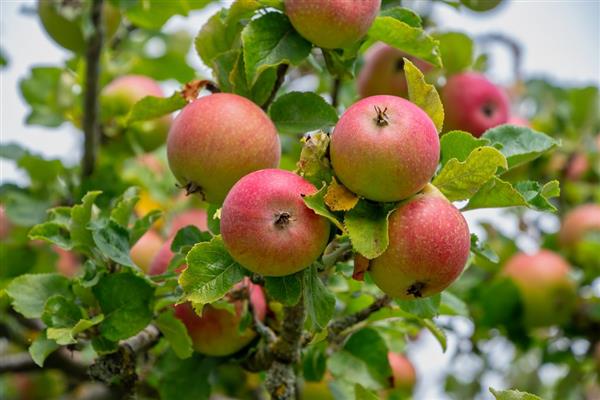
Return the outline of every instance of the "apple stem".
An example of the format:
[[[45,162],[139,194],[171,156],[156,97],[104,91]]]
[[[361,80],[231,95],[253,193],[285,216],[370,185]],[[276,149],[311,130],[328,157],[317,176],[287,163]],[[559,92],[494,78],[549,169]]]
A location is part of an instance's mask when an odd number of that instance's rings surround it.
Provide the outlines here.
[[[389,125],[389,118],[387,114],[386,115],[387,110],[387,106],[382,110],[379,106],[374,106],[376,113],[377,114],[375,119],[374,119],[377,125],[377,126],[382,127]]]
[[[418,281],[412,284],[406,291],[407,295],[412,295],[416,298],[421,298],[423,289],[426,287],[426,283]]]

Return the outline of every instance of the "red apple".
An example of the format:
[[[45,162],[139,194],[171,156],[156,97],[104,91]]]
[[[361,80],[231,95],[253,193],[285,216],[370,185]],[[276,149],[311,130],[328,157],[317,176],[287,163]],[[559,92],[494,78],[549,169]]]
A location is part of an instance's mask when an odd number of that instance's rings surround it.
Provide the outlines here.
[[[56,265],[57,271],[63,275],[67,277],[73,277],[78,271],[80,267],[80,263],[77,257],[73,252],[65,250],[55,245],[51,245],[53,250],[58,256],[58,259]]]
[[[519,289],[524,309],[524,323],[530,327],[538,327],[564,323],[570,316],[574,306],[575,296],[575,286],[569,275],[571,268],[567,262],[559,255],[549,250],[541,250],[534,254],[518,253],[508,260],[503,269],[503,275],[510,277]]]
[[[358,93],[361,98],[377,95],[392,95],[399,96],[404,98],[408,98],[408,89],[404,71],[404,58],[407,58],[417,66],[421,72],[426,73],[433,68],[431,64],[412,56],[386,44],[380,42],[372,46],[365,54],[365,60],[364,65],[358,77],[357,82]]]
[[[223,201],[229,190],[240,178],[249,173],[260,169],[277,167],[281,152],[279,138],[274,125],[262,109],[246,98],[233,94],[217,93],[196,100],[186,106],[176,118],[170,131],[167,142],[167,151],[170,168],[177,180],[190,192],[197,192],[208,202],[219,204]]]
[[[295,29],[305,38],[316,45],[328,49],[349,47],[359,41],[367,32],[379,11],[382,0],[362,0],[358,1],[338,0],[284,0],[285,12]]]
[[[134,245],[130,251],[131,258],[136,265],[145,272],[148,272],[151,264],[161,248],[163,240],[158,233],[153,230],[148,230]]]
[[[375,284],[384,292],[393,297],[404,299],[411,299],[431,296],[440,292],[456,280],[463,270],[470,253],[470,235],[468,226],[462,214],[433,186],[428,185],[424,192],[416,195],[399,206],[389,217],[389,246],[385,252],[370,263],[370,274]]]
[[[531,127],[531,126],[530,122],[526,119],[517,116],[513,116],[508,119],[507,124],[518,126],[527,127]]]
[[[318,190],[303,178],[285,170],[268,169],[251,173],[240,180],[231,190],[224,202],[221,214],[221,233],[226,248],[235,260],[250,271],[267,276],[281,276],[293,274],[309,266],[318,259],[328,242],[330,225],[326,219],[316,214],[304,204],[302,196],[313,194]]]
[[[183,212],[175,216],[171,222],[171,226],[169,232],[169,236],[176,234],[180,229],[186,226],[191,225],[195,225],[202,231],[208,230],[207,221],[207,215],[206,210],[202,209],[191,209]]]
[[[589,204],[579,205],[564,216],[559,234],[559,241],[562,246],[567,247],[571,247],[575,245],[589,232],[597,230],[600,230],[600,204]]]
[[[440,147],[438,133],[432,121],[426,113],[413,103],[399,97],[383,95],[369,97],[359,101],[346,110],[335,127],[331,139],[330,155],[333,168],[337,177],[351,191],[370,200],[385,202],[392,202],[407,198],[421,190],[430,180],[438,166]]]
[[[416,372],[414,367],[410,360],[403,355],[399,353],[388,352],[388,360],[392,371],[393,387],[400,389],[411,390],[414,388],[416,381]]]
[[[487,129],[506,123],[509,118],[509,99],[505,92],[499,87],[490,82],[486,77],[478,73],[468,72],[451,76],[442,90],[441,96],[445,112],[444,131],[461,130],[469,132],[476,137],[480,137]]]

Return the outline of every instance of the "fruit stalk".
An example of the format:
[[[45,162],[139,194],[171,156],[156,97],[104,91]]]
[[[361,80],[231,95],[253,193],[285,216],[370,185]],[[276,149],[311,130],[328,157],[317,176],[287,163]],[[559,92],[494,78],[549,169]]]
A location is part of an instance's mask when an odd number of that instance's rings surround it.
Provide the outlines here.
[[[270,95],[265,102],[261,107],[264,111],[267,111],[270,105],[274,100],[278,90],[282,85],[285,79],[285,76],[288,70],[289,66],[288,64],[282,64],[278,66],[277,73],[277,78]]]

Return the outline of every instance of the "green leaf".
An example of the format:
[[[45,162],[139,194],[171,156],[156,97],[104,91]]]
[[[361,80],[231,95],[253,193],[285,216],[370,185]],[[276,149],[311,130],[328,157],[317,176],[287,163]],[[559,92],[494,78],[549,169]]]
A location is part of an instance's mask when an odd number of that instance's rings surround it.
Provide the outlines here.
[[[370,328],[364,328],[352,334],[345,344],[342,350],[331,355],[327,363],[329,371],[336,377],[340,377],[359,384],[369,389],[381,389],[388,386],[388,379],[391,374],[390,368],[387,356],[388,350],[387,346],[383,338],[374,330]]]
[[[442,131],[444,119],[444,111],[442,102],[438,93],[434,86],[426,82],[423,73],[408,59],[404,57],[404,71],[406,78],[409,97],[410,101],[418,106],[429,115],[439,133]]]
[[[322,341],[309,346],[303,351],[302,360],[303,378],[308,381],[318,382],[322,380],[326,370],[327,350],[327,341]]]
[[[494,396],[496,400],[542,400],[542,398],[530,393],[518,391],[519,390],[496,390],[490,387],[489,390]]]
[[[243,26],[236,24],[228,28],[225,21],[227,12],[224,8],[211,17],[200,30],[195,40],[195,46],[196,50],[203,62],[207,65],[211,65],[212,61],[219,55],[228,51],[236,47],[235,43],[239,40],[239,34]]]
[[[323,185],[323,187],[315,194],[303,197],[304,202],[306,206],[315,212],[316,214],[326,218],[344,232],[345,232],[345,228],[341,222],[337,219],[336,215],[331,212],[326,206],[324,197],[327,192],[327,186]]]
[[[68,299],[72,297],[69,280],[64,276],[54,273],[47,274],[32,274],[22,275],[14,279],[5,290],[8,295],[12,298],[12,305],[15,310],[28,318],[40,318],[44,311],[45,305],[49,298],[56,295],[63,296]]]
[[[215,371],[216,363],[216,359],[195,354],[192,357],[182,360],[178,358],[172,353],[167,353],[166,356],[161,357],[158,366],[160,372],[160,382],[158,389],[161,399],[183,399],[208,400],[211,392],[211,385],[209,381],[209,376]]]
[[[467,70],[473,64],[474,54],[474,42],[466,35],[459,32],[447,32],[432,35],[439,41],[439,46],[444,67],[447,74],[455,74]]]
[[[298,64],[306,58],[310,53],[312,45],[297,33],[285,15],[275,12],[271,12],[251,21],[242,31],[242,39],[245,70],[248,82],[254,84],[259,74],[267,68],[283,64]]]
[[[302,287],[303,271],[291,275],[280,277],[265,277],[265,288],[269,296],[285,305],[290,306],[297,304],[301,297],[302,291]]]
[[[230,90],[235,93],[248,98],[260,105],[264,104],[271,94],[273,88],[277,79],[277,73],[275,68],[268,68],[261,72],[254,83],[249,83],[245,71],[245,65],[243,55],[238,49],[234,51],[222,54],[215,59],[214,63],[217,67],[216,72],[226,75],[218,80],[222,82],[226,76],[232,89]],[[231,66],[227,63],[234,61]],[[235,55],[235,59],[230,58]]]
[[[86,330],[102,322],[104,318],[104,314],[100,314],[91,319],[81,319],[71,327],[67,327],[57,328],[53,327],[47,329],[47,337],[50,339],[55,340],[57,344],[62,345],[67,345],[76,343],[77,341],[75,338],[77,334]]]
[[[81,309],[76,305],[72,298],[68,299],[61,295],[54,295],[47,300],[44,307],[44,310],[41,317],[42,321],[49,327],[54,327],[61,328],[74,326],[83,316]]]
[[[29,238],[33,240],[43,240],[55,244],[60,247],[67,250],[72,249],[72,244],[69,233],[63,224],[51,221],[34,226],[29,233]]]
[[[158,328],[162,333],[169,343],[177,356],[182,359],[188,358],[193,354],[192,341],[187,332],[186,326],[180,320],[176,318],[172,310],[167,310],[159,315],[156,319],[156,324]]]
[[[315,264],[305,270],[304,275],[304,296],[308,317],[313,327],[320,329],[324,329],[333,316],[335,305],[335,297],[331,292],[324,284],[319,277],[317,271]]]
[[[46,331],[43,331],[37,336],[30,346],[28,351],[36,365],[43,367],[45,360],[49,355],[60,347],[57,343],[53,340],[48,339],[46,335]]]
[[[317,187],[321,187],[325,183],[331,182],[333,173],[328,154],[330,139],[329,135],[323,132],[319,132],[302,138],[303,145],[297,167],[296,173],[303,177]]]
[[[469,311],[468,307],[464,301],[458,297],[447,291],[443,291],[441,294],[441,301],[439,309],[439,313],[442,315],[447,315],[469,317]]]
[[[123,194],[117,198],[115,206],[111,208],[110,219],[119,225],[124,228],[128,228],[130,219],[134,209],[135,204],[139,201],[139,188],[135,187],[129,187]]]
[[[424,319],[420,322],[429,330],[438,341],[442,348],[443,352],[445,352],[447,348],[447,340],[445,332],[440,328],[430,319]]]
[[[161,97],[147,96],[135,103],[128,115],[127,120],[127,125],[140,121],[145,121],[155,119],[181,109],[188,103],[186,101],[180,92],[176,92],[169,97]]]
[[[399,306],[402,310],[418,318],[432,318],[438,315],[439,311],[441,296],[438,294],[433,296],[425,298],[421,298],[410,300],[400,300],[396,299],[395,301]]]
[[[315,93],[309,92],[292,92],[280,96],[271,106],[269,110],[269,114],[280,133],[290,133],[292,134],[303,133],[333,126],[338,122],[337,111],[320,96]]]
[[[150,0],[152,1],[129,2],[125,13],[127,17],[134,25],[151,30],[159,30],[172,16],[177,15],[187,16],[190,10],[202,8],[211,2],[211,0],[171,0],[166,2],[158,0]]]
[[[383,253],[387,248],[389,244],[388,229],[388,217],[394,211],[395,204],[387,203],[374,203],[363,199],[359,201],[357,205],[345,215],[344,223],[350,238],[354,250],[369,259],[374,259]]]
[[[490,142],[486,139],[476,138],[467,132],[461,131],[453,131],[443,134],[440,140],[441,156],[440,161],[443,167],[447,162],[453,158],[455,158],[459,161],[465,161],[473,150],[479,147],[488,146]]]
[[[510,169],[530,161],[538,157],[542,154],[560,145],[560,141],[554,139],[540,132],[535,131],[531,128],[511,125],[503,125],[490,129],[483,134],[482,138],[489,140],[492,146],[499,147],[502,154],[506,157],[508,164],[508,168]]]
[[[129,234],[127,230],[110,219],[108,222],[93,224],[91,225],[93,241],[104,256],[121,265],[137,269],[130,256]]]
[[[185,294],[185,298],[197,305],[210,303],[220,299],[237,283],[243,279],[244,275],[244,269],[228,253],[220,236],[216,236],[209,242],[204,242],[196,244],[190,251],[186,258],[188,266],[179,277],[179,282]]]
[[[522,206],[542,211],[556,211],[556,208],[549,202],[549,198],[558,196],[560,192],[558,181],[552,181],[547,183],[543,186],[536,182],[528,181],[520,182],[513,186],[508,182],[504,181],[497,177],[493,177],[474,194],[467,205],[464,209],[466,210],[482,208]]]
[[[429,62],[436,66],[441,67],[442,62],[437,41],[430,36],[421,28],[414,27],[391,16],[380,16],[376,18],[368,32],[368,42],[362,47],[367,47],[374,42],[381,41],[391,46],[401,50],[409,54]]]
[[[35,225],[45,220],[46,216],[46,210],[52,205],[50,199],[43,199],[35,197],[31,194],[18,190],[9,190],[3,197],[3,204],[10,221],[17,225],[26,227]]]
[[[162,211],[158,210],[153,210],[140,219],[136,220],[133,227],[130,231],[130,246],[133,246],[152,226],[162,215]]]
[[[207,242],[212,239],[212,235],[208,232],[204,232],[200,231],[197,226],[192,225],[188,225],[180,229],[176,234],[171,244],[171,251],[174,253],[184,252],[188,252],[192,247],[194,245],[201,242]]]
[[[378,400],[379,396],[375,393],[365,388],[361,385],[356,383],[355,388],[355,400]]]
[[[221,207],[211,204],[210,203],[207,212],[207,225],[210,232],[214,235],[220,234],[220,215]]]
[[[499,262],[499,258],[497,254],[492,250],[488,243],[480,243],[478,238],[476,234],[471,234],[471,252],[479,256],[492,263],[496,264]]]
[[[481,187],[495,175],[498,168],[502,168],[507,169],[507,160],[497,149],[487,146],[475,148],[464,162],[452,159],[447,162],[437,176],[434,178],[433,183],[450,201],[454,201],[467,199],[474,195]]]
[[[125,339],[134,335],[146,327],[152,321],[152,311],[151,304],[153,299],[154,289],[145,279],[126,272],[103,276],[98,284],[92,289],[105,316],[100,326],[100,330],[104,338],[114,341]]]
[[[71,209],[70,234],[73,245],[73,247],[77,249],[93,247],[94,245],[92,234],[88,228],[92,215],[93,206],[96,199],[101,193],[99,190],[86,193],[82,200],[81,204],[73,206]]]
[[[417,28],[422,27],[422,20],[420,16],[412,10],[402,7],[394,7],[385,9],[380,12],[380,16],[387,16],[392,17],[400,21],[404,22],[412,27]]]

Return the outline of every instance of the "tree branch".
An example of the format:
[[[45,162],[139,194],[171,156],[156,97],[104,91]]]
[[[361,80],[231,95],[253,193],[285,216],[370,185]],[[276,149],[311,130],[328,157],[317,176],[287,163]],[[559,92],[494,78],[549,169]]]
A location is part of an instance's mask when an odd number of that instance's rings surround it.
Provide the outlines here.
[[[331,104],[335,109],[338,105],[339,95],[339,93],[341,86],[341,78],[336,76],[333,81],[331,92]]]
[[[44,364],[44,369],[58,369],[63,371],[70,376],[82,380],[88,380],[87,369],[87,365],[81,361],[78,353],[71,353],[63,347],[47,357]],[[35,364],[29,353],[25,352],[19,353],[0,356],[0,373],[11,372],[28,372],[42,369],[36,364]]]
[[[285,76],[289,67],[289,64],[280,64],[277,69],[277,77],[271,93],[268,98],[265,102],[261,107],[264,111],[267,111],[270,105],[276,97],[277,92],[282,85],[285,79]]]
[[[391,303],[392,298],[386,295],[383,295],[375,300],[371,305],[355,313],[339,319],[330,322],[328,329],[329,333],[328,337],[331,342],[336,342],[340,334],[354,325],[367,319],[370,315]]]
[[[102,16],[103,0],[93,0],[91,11],[91,19],[93,30],[88,42],[86,52],[86,75],[85,84],[83,126],[85,140],[84,143],[84,153],[82,159],[82,177],[85,178],[92,174],[95,166],[98,147],[100,140],[99,111],[98,94],[99,90],[100,58],[104,37]]]

